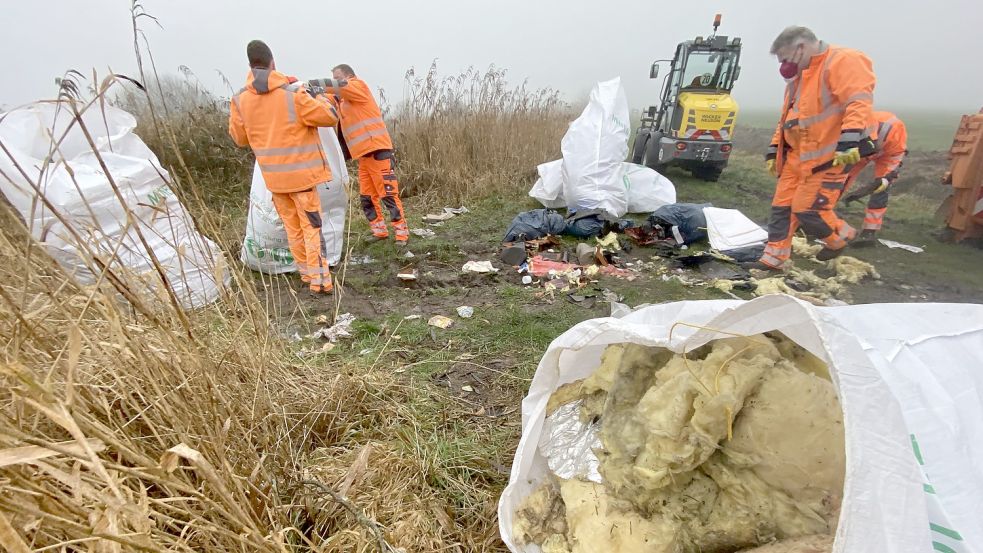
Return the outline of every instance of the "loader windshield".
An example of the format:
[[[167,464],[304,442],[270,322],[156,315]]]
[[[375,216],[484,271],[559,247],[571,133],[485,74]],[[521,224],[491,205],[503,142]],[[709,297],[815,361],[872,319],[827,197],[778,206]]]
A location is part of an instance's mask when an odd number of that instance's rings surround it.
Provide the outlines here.
[[[705,51],[695,50],[688,53],[682,81],[682,89],[732,90],[734,78],[734,70],[736,66],[737,58],[737,52]]]

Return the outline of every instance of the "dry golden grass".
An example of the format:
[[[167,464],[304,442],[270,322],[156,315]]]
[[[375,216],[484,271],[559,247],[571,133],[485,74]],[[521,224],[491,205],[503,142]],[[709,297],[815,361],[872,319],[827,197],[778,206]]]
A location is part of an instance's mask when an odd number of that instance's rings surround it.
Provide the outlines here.
[[[407,194],[424,196],[440,202],[455,203],[514,191],[519,188],[526,188],[536,179],[536,165],[559,158],[560,140],[572,117],[569,108],[552,89],[530,90],[523,84],[515,88],[507,83],[505,71],[492,67],[483,73],[472,68],[459,75],[445,78],[440,77],[435,62],[423,76],[417,76],[412,69],[406,75],[407,99],[396,107],[388,120],[397,153],[400,182]]]

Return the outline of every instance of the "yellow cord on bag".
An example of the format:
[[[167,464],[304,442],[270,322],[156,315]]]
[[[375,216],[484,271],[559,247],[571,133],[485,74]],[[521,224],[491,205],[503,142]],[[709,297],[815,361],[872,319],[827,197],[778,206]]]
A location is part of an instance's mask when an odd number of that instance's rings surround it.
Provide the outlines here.
[[[716,397],[719,393],[719,378],[722,373],[725,366],[753,346],[748,345],[735,353],[725,360],[717,370],[714,380],[714,393],[708,388],[690,367],[685,347],[681,355],[687,370],[706,392],[708,396]],[[668,340],[671,344],[673,333],[677,326],[682,326],[709,331],[734,337],[746,338],[753,342],[764,345],[768,345],[766,342],[741,334],[729,332],[714,328],[705,326],[682,322],[677,322],[670,328]],[[733,437],[733,411],[732,407],[727,407],[726,409],[728,419],[727,438],[730,441]]]

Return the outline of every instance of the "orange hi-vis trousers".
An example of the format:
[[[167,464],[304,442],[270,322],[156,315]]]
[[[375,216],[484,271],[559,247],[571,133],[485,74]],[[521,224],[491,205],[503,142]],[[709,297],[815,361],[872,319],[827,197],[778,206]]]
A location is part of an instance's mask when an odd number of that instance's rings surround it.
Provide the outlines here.
[[[794,152],[790,163],[785,166],[779,179],[773,200],[768,229],[768,242],[760,262],[777,269],[781,269],[791,256],[792,238],[796,230],[801,227],[809,238],[822,240],[826,248],[834,250],[843,249],[856,235],[856,230],[836,215],[834,208],[844,189],[849,171],[842,168],[833,168],[814,174],[808,173],[802,176]]]
[[[390,150],[381,150],[362,156],[358,162],[358,167],[361,207],[369,223],[373,235],[379,238],[388,238],[389,234],[383,210],[383,205],[389,213],[396,240],[405,243],[409,238],[409,231],[399,193],[399,185],[394,170],[395,166],[394,153]]]
[[[316,188],[298,192],[272,194],[273,203],[284,224],[287,235],[289,247],[302,280],[309,283],[311,292],[330,292],[333,287],[330,269],[326,260],[326,248],[321,231],[321,209],[319,197]]]

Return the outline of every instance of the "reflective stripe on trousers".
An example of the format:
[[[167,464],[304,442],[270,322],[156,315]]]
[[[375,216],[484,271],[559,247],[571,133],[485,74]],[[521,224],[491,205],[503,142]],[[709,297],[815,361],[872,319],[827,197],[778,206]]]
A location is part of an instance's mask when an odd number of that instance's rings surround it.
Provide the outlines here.
[[[760,260],[764,264],[777,269],[782,268],[791,255],[791,248],[780,248],[772,244],[768,244],[765,249]]]
[[[886,208],[874,209],[868,207],[865,214],[865,217],[862,228],[865,230],[881,230],[883,223],[883,219],[886,212]]]

